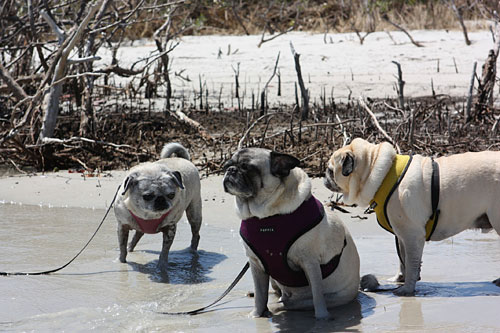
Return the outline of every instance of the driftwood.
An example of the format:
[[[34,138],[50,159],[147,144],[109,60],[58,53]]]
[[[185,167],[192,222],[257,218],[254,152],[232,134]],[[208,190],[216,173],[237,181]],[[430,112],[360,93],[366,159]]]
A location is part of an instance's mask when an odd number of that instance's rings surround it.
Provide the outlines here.
[[[382,19],[384,20],[395,27],[399,30],[406,34],[412,43],[413,44],[418,47],[423,47],[423,45],[413,39],[413,38],[409,32],[401,26],[397,24],[390,20],[387,14],[383,14],[385,15],[382,15]]]
[[[174,111],[169,113],[176,119],[176,120],[192,128],[198,132],[204,140],[208,141],[209,142],[214,141],[212,137],[201,124],[187,116],[186,114],[179,110]]]

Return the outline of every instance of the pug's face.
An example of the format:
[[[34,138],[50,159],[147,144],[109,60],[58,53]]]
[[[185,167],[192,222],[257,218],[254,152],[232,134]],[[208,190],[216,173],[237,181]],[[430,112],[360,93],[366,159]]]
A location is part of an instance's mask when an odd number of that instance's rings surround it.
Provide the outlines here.
[[[177,171],[172,171],[164,166],[156,164],[148,164],[146,165],[141,165],[133,169],[124,182],[124,190],[122,194],[125,196],[125,204],[136,212],[140,212],[146,217],[161,215],[167,212],[176,204],[179,191],[184,188],[181,174]]]
[[[288,176],[291,170],[299,165],[300,161],[296,158],[290,155],[275,152],[267,149],[257,148],[245,148],[236,152],[229,161],[225,162],[224,169],[225,172],[223,181],[224,191],[243,199],[252,199],[269,190],[277,187],[283,178]]]
[[[355,161],[354,154],[346,147],[343,148],[338,150],[331,156],[329,161],[328,166],[325,173],[324,184],[328,189],[335,192],[349,193],[349,179],[354,170],[355,165]]]

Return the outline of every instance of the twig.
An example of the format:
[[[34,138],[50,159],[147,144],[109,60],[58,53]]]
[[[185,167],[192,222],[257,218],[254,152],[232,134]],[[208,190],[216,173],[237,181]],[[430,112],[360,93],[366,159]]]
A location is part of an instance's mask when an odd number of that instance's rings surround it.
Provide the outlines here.
[[[374,124],[384,137],[392,144],[396,147],[398,154],[401,152],[399,147],[395,142],[386,132],[380,125],[375,115],[370,109],[365,102],[363,97],[359,97],[359,101],[361,105],[362,106],[363,106],[365,110],[371,117]]]

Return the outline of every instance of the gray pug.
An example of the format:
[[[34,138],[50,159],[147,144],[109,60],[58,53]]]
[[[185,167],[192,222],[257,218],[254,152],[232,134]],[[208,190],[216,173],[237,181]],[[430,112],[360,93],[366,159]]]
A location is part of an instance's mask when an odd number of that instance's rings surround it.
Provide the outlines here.
[[[170,143],[165,145],[161,153],[161,159],[155,162],[142,163],[132,168],[123,182],[122,191],[117,198],[114,210],[118,223],[118,237],[120,249],[120,258],[121,263],[126,263],[128,234],[131,229],[136,230],[133,238],[128,247],[128,251],[132,252],[144,233],[163,233],[163,244],[159,259],[158,266],[162,271],[166,271],[168,262],[168,253],[175,237],[177,223],[185,212],[192,231],[191,250],[196,252],[200,238],[199,234],[202,218],[202,206],[200,192],[200,180],[197,168],[189,161],[190,157],[188,151],[181,145],[177,143]],[[177,157],[172,157],[174,153]]]
[[[238,151],[225,165],[225,172],[223,183],[225,191],[235,196],[237,213],[243,221],[240,230],[249,259],[255,290],[255,307],[251,314],[255,317],[266,317],[272,315],[267,306],[270,277],[272,286],[281,296],[280,300],[284,309],[305,309],[314,307],[316,318],[329,318],[328,307],[344,304],[356,298],[359,286],[359,257],[354,243],[348,231],[339,219],[334,216],[327,217],[322,206],[311,194],[311,182],[306,173],[298,167],[299,161],[292,156],[258,148],[246,148]],[[304,223],[310,226],[289,244],[288,251],[273,250],[276,242],[282,242],[288,231]],[[337,267],[325,277],[322,268],[337,260]],[[298,218],[296,214],[311,202],[314,210],[310,215],[308,211]],[[272,237],[273,242],[255,242],[249,240],[256,235],[260,237]],[[288,279],[298,274],[305,280],[305,285],[298,285]],[[255,226],[256,233],[250,235],[247,229]],[[312,215],[316,220],[309,225]],[[267,260],[276,260],[273,265]],[[279,224],[273,224],[276,218]],[[276,269],[280,275],[276,277]]]

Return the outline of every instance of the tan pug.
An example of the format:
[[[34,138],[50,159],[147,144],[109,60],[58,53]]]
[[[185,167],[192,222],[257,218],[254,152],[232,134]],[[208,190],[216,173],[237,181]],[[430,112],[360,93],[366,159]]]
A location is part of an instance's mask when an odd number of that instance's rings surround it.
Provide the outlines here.
[[[243,220],[240,230],[249,260],[255,288],[255,307],[251,314],[255,317],[266,317],[272,315],[267,306],[270,277],[273,286],[279,293],[285,309],[301,309],[314,307],[315,315],[317,319],[329,317],[328,307],[347,303],[357,296],[359,285],[359,259],[356,247],[348,231],[336,216],[328,218],[321,204],[311,194],[311,182],[306,173],[298,167],[299,161],[292,156],[258,148],[247,148],[237,151],[226,164],[223,182],[225,191],[235,196],[237,214]]]
[[[385,206],[386,217],[398,240],[401,262],[400,271],[393,280],[405,283],[393,292],[402,296],[414,295],[416,282],[420,277],[420,272],[423,249],[426,240],[439,241],[452,236],[464,230],[477,228],[485,230],[495,229],[500,235],[500,151],[485,151],[452,155],[435,159],[418,155],[413,156],[401,177],[399,185],[395,184],[392,194],[387,195]],[[331,157],[326,171],[325,184],[331,191],[342,192],[345,204],[357,204],[363,207],[380,205],[373,197],[379,194],[388,173],[394,171],[396,161],[410,160],[409,156],[397,155],[392,145],[386,142],[374,145],[358,137],[349,145],[335,151]],[[433,211],[433,195],[439,198]],[[437,179],[435,183],[438,190],[433,191],[432,178]],[[500,287],[500,278],[493,282]],[[381,220],[377,212],[377,218],[382,226]],[[437,215],[437,223],[432,222]]]
[[[202,205],[200,191],[200,180],[198,170],[189,160],[189,153],[183,146],[177,143],[170,143],[165,145],[161,153],[161,159],[155,162],[142,163],[132,168],[123,182],[122,191],[118,196],[114,207],[114,211],[118,222],[118,237],[120,249],[120,261],[126,263],[128,234],[131,229],[137,230],[127,250],[132,252],[140,238],[146,233],[163,233],[163,244],[159,259],[158,266],[162,271],[167,271],[168,253],[175,237],[177,223],[185,212],[192,231],[191,250],[196,252],[200,238],[199,233],[202,220]],[[177,157],[172,157],[174,153]]]

